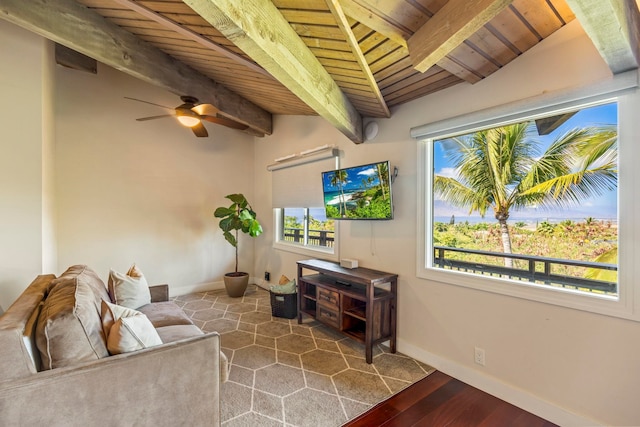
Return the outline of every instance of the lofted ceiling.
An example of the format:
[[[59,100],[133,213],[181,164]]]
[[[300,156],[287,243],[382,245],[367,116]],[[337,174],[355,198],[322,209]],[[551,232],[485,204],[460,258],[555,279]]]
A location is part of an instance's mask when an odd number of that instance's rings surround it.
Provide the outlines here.
[[[258,136],[272,133],[272,115],[321,115],[355,143],[363,142],[362,123],[364,117],[381,118],[390,116],[392,107],[463,82],[474,84],[495,72],[577,17],[613,72],[617,73],[638,67],[639,12],[636,0],[183,0],[0,0],[0,16],[78,52],[180,95],[194,96],[218,109],[220,115],[248,127],[246,131]]]

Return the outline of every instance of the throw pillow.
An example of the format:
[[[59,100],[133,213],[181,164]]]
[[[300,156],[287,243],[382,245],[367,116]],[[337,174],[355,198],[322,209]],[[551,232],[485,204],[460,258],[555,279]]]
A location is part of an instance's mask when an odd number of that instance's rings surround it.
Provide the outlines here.
[[[282,274],[279,280],[279,285],[283,285],[289,283],[290,281],[290,280],[287,276],[283,275]]]
[[[96,360],[109,355],[107,348],[100,317],[100,301],[95,298],[95,289],[83,279],[84,272],[79,274],[65,276],[64,280],[56,280],[51,282],[47,296],[37,321],[36,332],[36,341],[42,361],[43,369],[50,369],[67,366],[87,361]],[[104,296],[108,297],[105,289]]]
[[[119,318],[124,317],[130,317],[135,315],[139,313],[142,314],[136,310],[110,303],[102,299],[101,308],[101,319],[103,330],[107,341],[112,327]]]
[[[107,340],[107,348],[110,354],[114,355],[143,349],[162,344],[160,337],[148,318],[143,314],[135,310],[110,303],[103,300],[101,309],[103,326]]]
[[[138,278],[144,277],[143,273],[140,270],[135,263],[129,268],[129,269],[127,272],[127,276]]]
[[[295,279],[283,284],[270,286],[270,291],[275,293],[282,294],[292,294],[296,293],[296,283]]]
[[[94,271],[86,265],[72,265],[59,277],[51,281],[50,289],[61,283],[65,283],[70,280],[74,280],[79,283],[81,282],[87,284],[91,289],[94,294],[96,310],[99,311],[100,305],[100,301],[108,296],[108,290],[105,284],[95,271]]]
[[[135,264],[129,270],[126,275],[111,269],[109,274],[108,287],[111,300],[115,304],[130,308],[136,309],[151,302],[151,297],[149,288],[145,277]]]

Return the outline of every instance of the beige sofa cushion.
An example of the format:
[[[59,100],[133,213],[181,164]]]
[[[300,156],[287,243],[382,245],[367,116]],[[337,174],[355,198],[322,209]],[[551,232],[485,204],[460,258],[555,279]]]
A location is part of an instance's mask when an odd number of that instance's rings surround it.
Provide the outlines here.
[[[168,343],[177,341],[199,335],[203,335],[203,333],[196,325],[190,324],[192,325],[170,325],[157,328],[157,332],[159,335],[163,343]]]
[[[102,303],[102,317],[103,327],[107,336],[107,346],[109,353],[113,355],[130,352],[159,345],[163,343],[160,337],[147,317],[139,311],[109,303],[103,300]]]
[[[59,278],[51,281],[47,296],[38,319],[36,330],[36,342],[42,361],[43,369],[49,369],[73,365],[82,362],[95,360],[108,356],[106,341],[102,328],[100,316],[100,301],[108,296],[105,285],[94,272],[84,266],[72,266]]]
[[[152,304],[148,304],[138,308],[138,310],[147,316],[155,328],[173,325],[190,325],[194,324],[191,320],[181,308],[172,301],[167,301],[165,302],[157,302]]]
[[[60,283],[65,283],[71,281],[77,281],[85,284],[90,288],[94,295],[95,299],[95,304],[99,312],[100,306],[100,302],[104,299],[109,300],[109,295],[105,284],[95,271],[85,265],[72,265],[59,277],[52,281],[49,287],[49,291],[55,286]]]
[[[149,287],[146,279],[140,270],[134,264],[125,275],[112,269],[109,273],[108,285],[109,293],[111,297],[111,302],[121,306],[136,309],[151,302],[151,297]]]

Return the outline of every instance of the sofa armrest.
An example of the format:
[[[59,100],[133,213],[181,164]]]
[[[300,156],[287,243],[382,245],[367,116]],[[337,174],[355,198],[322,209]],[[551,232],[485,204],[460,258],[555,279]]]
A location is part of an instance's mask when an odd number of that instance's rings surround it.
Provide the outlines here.
[[[143,426],[166,425],[219,425],[220,379],[219,367],[220,337],[217,333],[209,333],[135,352],[108,357],[76,366],[53,369],[15,380],[0,381],[0,404],[4,425],[41,425],[58,426],[81,425],[130,425]]]
[[[159,285],[155,285],[149,286],[151,297],[151,302],[163,302],[169,300],[169,289],[168,284],[161,284]]]

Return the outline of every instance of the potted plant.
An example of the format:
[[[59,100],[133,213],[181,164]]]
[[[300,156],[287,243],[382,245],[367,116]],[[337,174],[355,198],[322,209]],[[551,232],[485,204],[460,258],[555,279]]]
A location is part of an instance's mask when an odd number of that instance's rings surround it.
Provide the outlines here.
[[[225,197],[233,202],[229,207],[218,207],[213,214],[217,218],[221,218],[219,225],[223,232],[225,238],[235,249],[235,271],[225,274],[224,279],[225,287],[228,295],[232,297],[239,297],[243,296],[248,284],[249,274],[245,272],[238,272],[238,232],[240,231],[253,237],[260,235],[263,231],[261,226],[256,218],[256,214],[243,194],[230,194]]]

